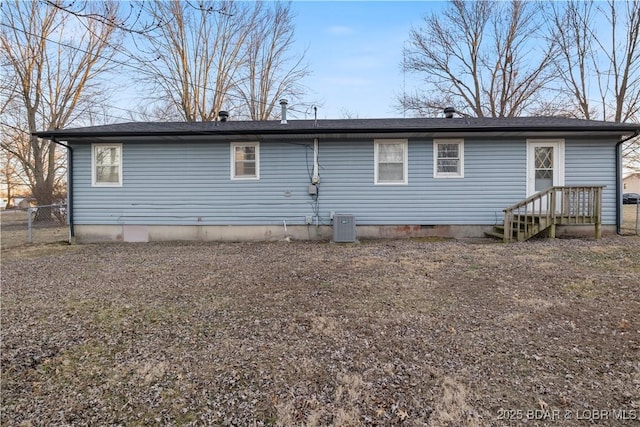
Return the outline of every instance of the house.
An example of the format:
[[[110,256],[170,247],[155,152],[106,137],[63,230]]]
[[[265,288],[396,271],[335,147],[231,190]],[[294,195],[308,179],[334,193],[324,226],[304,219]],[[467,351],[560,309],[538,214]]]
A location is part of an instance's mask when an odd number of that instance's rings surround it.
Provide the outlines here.
[[[615,232],[620,223],[621,174],[620,142],[640,132],[640,125],[552,117],[490,118],[416,118],[325,120],[222,121],[182,123],[126,123],[38,132],[34,134],[69,148],[69,217],[72,236],[79,242],[101,241],[216,240],[322,239],[331,237],[335,215],[352,214],[359,238],[409,236],[480,236],[505,222],[505,209],[548,187],[597,188],[597,192],[575,197],[591,206],[595,200],[603,232]],[[578,232],[579,228],[559,227],[558,233]]]
[[[627,175],[623,180],[623,193],[636,193],[640,194],[640,172],[635,172],[637,173],[632,173]]]
[[[34,205],[35,199],[32,197],[18,196],[16,196],[11,199],[13,199],[13,203],[12,204],[14,208],[22,209],[26,209]]]

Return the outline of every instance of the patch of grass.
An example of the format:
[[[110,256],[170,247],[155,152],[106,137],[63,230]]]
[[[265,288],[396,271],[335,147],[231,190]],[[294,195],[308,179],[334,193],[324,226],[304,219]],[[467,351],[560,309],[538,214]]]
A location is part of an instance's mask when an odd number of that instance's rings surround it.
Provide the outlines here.
[[[594,299],[601,296],[605,294],[605,290],[591,279],[583,279],[579,280],[573,281],[564,286],[564,290],[575,294],[581,297]]]
[[[430,236],[428,237],[411,237],[410,240],[414,242],[423,243],[435,243],[442,242],[451,241],[454,239],[453,238],[434,236]]]
[[[3,260],[11,261],[17,259],[34,259],[46,256],[58,255],[63,253],[72,252],[79,249],[77,246],[71,245],[66,241],[56,241],[45,243],[24,244],[11,247],[8,248],[3,246],[2,255]]]
[[[73,314],[82,316],[86,316],[89,312],[94,312],[99,309],[99,304],[97,304],[95,300],[86,298],[74,296],[67,298],[64,304],[65,313]]]

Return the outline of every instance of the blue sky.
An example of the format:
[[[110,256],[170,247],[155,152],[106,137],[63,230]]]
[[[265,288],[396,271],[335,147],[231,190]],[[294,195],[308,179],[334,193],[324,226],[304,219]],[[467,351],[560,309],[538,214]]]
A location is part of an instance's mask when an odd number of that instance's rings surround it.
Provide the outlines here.
[[[404,75],[401,69],[402,50],[412,26],[419,26],[424,15],[442,7],[442,2],[420,1],[294,1],[291,8],[295,12],[296,38],[299,51],[307,49],[306,57],[312,74],[303,82],[308,89],[305,100],[309,102],[319,101],[318,118],[342,118],[349,114],[352,118],[401,117],[402,113],[395,109],[396,97],[402,93],[405,80],[407,89],[417,83],[414,76]]]
[[[318,119],[402,117],[402,112],[396,109],[397,97],[401,95],[405,87],[409,93],[420,83],[415,75],[403,73],[401,69],[403,47],[408,39],[412,26],[420,26],[424,16],[442,8],[447,2],[434,1],[320,1],[292,0],[291,9],[294,14],[295,36],[295,49],[291,55],[300,55],[306,50],[305,58],[311,73],[302,83],[308,89],[302,101],[308,105],[318,105]],[[122,121],[140,96],[137,92],[145,89],[134,85],[123,89],[126,93],[121,94],[122,108],[116,107],[111,119]],[[313,108],[291,104],[290,118],[305,119],[304,109],[308,111],[306,118],[313,118]]]

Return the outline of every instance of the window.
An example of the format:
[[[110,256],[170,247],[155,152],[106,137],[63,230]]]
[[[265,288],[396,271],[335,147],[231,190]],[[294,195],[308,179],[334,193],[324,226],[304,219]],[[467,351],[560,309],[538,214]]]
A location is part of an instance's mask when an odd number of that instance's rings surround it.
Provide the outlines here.
[[[535,191],[538,192],[546,189],[549,187],[553,186],[554,178],[554,147],[534,147],[534,157]]]
[[[464,177],[464,144],[463,140],[434,140],[434,178],[460,178]]]
[[[256,143],[231,143],[231,179],[237,180],[248,179],[259,179],[259,143],[255,142]]]
[[[375,171],[375,184],[407,184],[408,144],[406,140],[376,140],[374,143],[375,149],[374,153]]]
[[[117,187],[122,186],[122,144],[92,144],[92,186]]]

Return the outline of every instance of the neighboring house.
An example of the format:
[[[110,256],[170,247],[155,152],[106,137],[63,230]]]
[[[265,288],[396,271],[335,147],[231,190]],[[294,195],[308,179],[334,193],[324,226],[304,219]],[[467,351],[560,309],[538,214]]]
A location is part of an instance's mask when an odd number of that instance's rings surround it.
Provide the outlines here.
[[[636,193],[640,194],[640,172],[635,172],[637,173],[632,173],[626,176],[623,180],[623,193]]]
[[[127,123],[39,132],[35,135],[70,147],[69,214],[72,235],[79,241],[117,240],[132,241],[174,240],[265,240],[285,238],[314,239],[331,237],[334,214],[354,214],[358,237],[431,236],[482,236],[484,232],[503,222],[504,209],[549,186],[602,186],[602,221],[604,232],[615,232],[620,210],[619,141],[639,132],[639,125],[544,117],[516,118],[443,118],[256,121],[231,121],[183,123]]]
[[[32,206],[33,204],[34,199],[30,197],[16,196],[17,197],[13,197],[13,207],[15,208],[22,209],[26,209]]]

